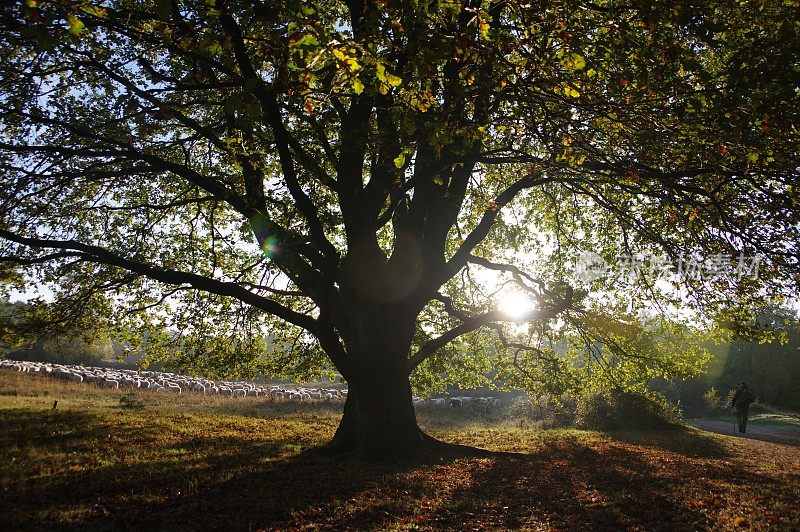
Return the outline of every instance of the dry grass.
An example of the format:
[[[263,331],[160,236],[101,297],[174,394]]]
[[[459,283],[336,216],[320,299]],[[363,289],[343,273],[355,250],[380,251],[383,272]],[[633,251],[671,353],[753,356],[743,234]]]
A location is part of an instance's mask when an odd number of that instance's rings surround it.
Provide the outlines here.
[[[800,498],[800,448],[703,433],[690,428],[663,431],[596,433],[570,430],[544,431],[497,424],[486,426],[472,420],[449,421],[426,413],[421,421],[442,439],[520,454],[477,459],[464,459],[433,466],[371,466],[321,459],[306,451],[331,437],[338,419],[337,409],[266,404],[261,398],[224,398],[139,392],[145,409],[120,408],[120,398],[127,392],[88,385],[56,382],[30,375],[0,373],[0,528],[163,529],[454,529],[661,529],[800,528],[797,502]]]

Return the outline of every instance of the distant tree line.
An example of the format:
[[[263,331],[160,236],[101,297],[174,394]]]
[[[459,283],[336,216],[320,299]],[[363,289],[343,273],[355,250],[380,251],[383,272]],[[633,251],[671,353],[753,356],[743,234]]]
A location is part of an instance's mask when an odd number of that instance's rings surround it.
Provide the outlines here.
[[[45,307],[34,303],[0,301],[0,358],[69,364],[95,365],[105,361],[112,361],[115,356],[114,344],[109,331],[102,327],[86,327],[85,323],[76,323],[74,327],[37,328],[34,324],[41,324],[34,318]]]
[[[673,399],[681,400],[681,406],[687,415],[701,415],[717,402],[724,408],[728,393],[741,381],[745,381],[758,397],[759,402],[779,407],[800,410],[800,329],[795,312],[784,308],[774,307],[761,313],[755,325],[761,330],[760,341],[733,340],[720,344],[707,346],[713,355],[706,373],[700,377],[679,382],[672,391]]]

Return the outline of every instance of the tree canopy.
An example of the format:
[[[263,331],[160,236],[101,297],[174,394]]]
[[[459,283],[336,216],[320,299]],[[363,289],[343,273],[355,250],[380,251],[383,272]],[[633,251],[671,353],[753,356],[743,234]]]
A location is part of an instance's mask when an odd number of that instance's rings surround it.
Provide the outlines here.
[[[261,360],[270,371],[307,373],[329,361],[354,388],[377,382],[390,394],[409,395],[408,374],[420,388],[435,388],[447,380],[478,385],[490,374],[508,384],[566,389],[588,378],[624,383],[696,371],[700,357],[684,341],[688,326],[672,319],[677,309],[691,308],[734,327],[745,323],[751,306],[796,293],[798,281],[798,132],[800,57],[796,2],[584,2],[446,1],[25,0],[0,7],[0,124],[0,261],[25,267],[31,279],[59,286],[56,310],[112,315],[141,331],[177,331],[186,364],[228,366]],[[636,275],[577,279],[575,269],[585,251],[612,263],[648,258]],[[531,311],[515,317],[497,307],[512,288],[533,301]],[[694,265],[696,276],[678,272],[657,283],[663,265]],[[390,412],[373,391],[363,391],[360,402]],[[264,323],[277,347],[264,363]]]

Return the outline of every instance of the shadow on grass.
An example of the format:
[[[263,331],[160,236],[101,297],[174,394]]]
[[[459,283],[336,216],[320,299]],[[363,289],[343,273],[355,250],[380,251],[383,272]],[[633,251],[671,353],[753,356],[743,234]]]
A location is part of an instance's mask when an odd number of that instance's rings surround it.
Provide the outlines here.
[[[400,528],[414,524],[437,529],[468,530],[486,529],[649,530],[697,529],[715,526],[714,513],[730,503],[720,483],[779,493],[782,486],[769,476],[744,472],[733,463],[715,459],[726,454],[714,441],[692,431],[676,428],[654,436],[629,431],[609,434],[612,439],[589,443],[580,437],[565,437],[530,453],[502,453],[491,459],[458,461],[446,466],[411,472],[394,479],[392,497],[373,497],[377,501],[352,513],[336,523],[338,527],[359,529],[364,522],[375,528]],[[411,490],[415,496],[403,505],[403,494]],[[392,509],[405,507],[405,519]],[[447,493],[436,497],[441,489]],[[429,506],[424,501],[437,501]]]
[[[199,528],[217,528],[250,529],[256,524],[291,520],[293,513],[315,507],[335,499],[346,501],[382,475],[397,473],[398,468],[332,462],[302,450],[303,446],[318,445],[323,441],[304,441],[278,434],[259,439],[247,435],[184,434],[165,438],[164,425],[121,432],[109,426],[109,416],[76,411],[34,412],[27,410],[1,410],[0,421],[4,429],[0,439],[0,491],[0,528],[74,526],[84,529]]]
[[[675,425],[659,429],[643,430],[626,430],[612,431],[605,434],[612,438],[630,444],[658,449],[691,457],[695,457],[719,459],[730,457],[729,452],[719,440],[704,434],[698,430],[680,425]]]
[[[316,456],[300,449],[323,441],[299,440],[282,433],[254,436],[246,430],[235,433],[212,430],[208,433],[164,435],[164,425],[124,431],[109,426],[109,417],[83,412],[33,413],[25,410],[3,410],[0,417],[4,432],[0,437],[0,476],[3,480],[0,524],[4,528],[73,527],[83,529],[293,529],[307,527],[342,529],[400,528],[415,525],[438,529],[558,527],[563,528],[636,528],[653,529],[696,528],[709,524],[706,512],[684,505],[686,485],[699,493],[710,493],[718,481],[737,483],[745,475],[728,462],[709,460],[691,468],[676,466],[675,461],[689,462],[692,456],[715,457],[723,451],[693,431],[681,431],[668,437],[619,432],[599,441],[572,436],[560,437],[527,454],[500,454],[490,458],[457,460],[434,466],[381,466],[345,463]],[[746,482],[767,486],[771,479],[750,473]],[[11,464],[8,452],[17,455]]]

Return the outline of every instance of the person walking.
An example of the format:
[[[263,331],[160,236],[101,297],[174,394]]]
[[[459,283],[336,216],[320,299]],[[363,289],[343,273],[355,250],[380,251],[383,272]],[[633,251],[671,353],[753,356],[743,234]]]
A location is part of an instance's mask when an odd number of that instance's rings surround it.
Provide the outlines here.
[[[731,401],[731,407],[735,409],[736,416],[738,423],[738,428],[740,433],[745,433],[748,417],[750,404],[755,401],[755,396],[752,391],[748,388],[746,382],[742,381],[738,385]]]

